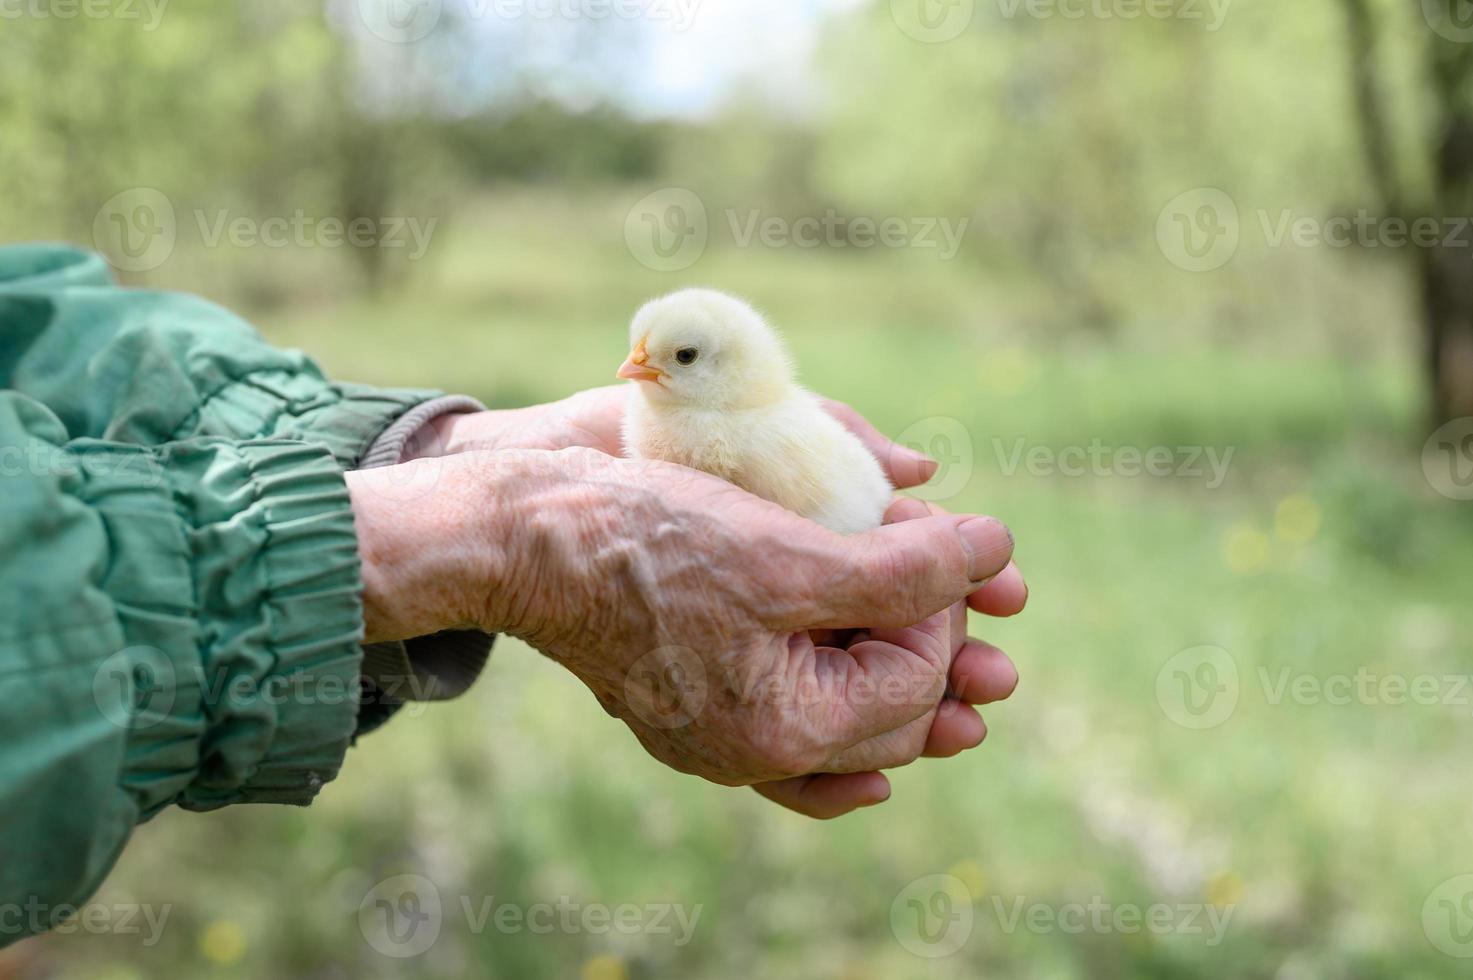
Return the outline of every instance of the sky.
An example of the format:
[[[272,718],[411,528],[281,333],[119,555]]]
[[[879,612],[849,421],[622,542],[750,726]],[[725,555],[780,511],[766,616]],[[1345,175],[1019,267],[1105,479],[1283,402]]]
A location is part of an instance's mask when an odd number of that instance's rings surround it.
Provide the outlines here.
[[[860,5],[858,0],[692,0],[698,7],[687,30],[652,29],[649,34],[652,60],[640,74],[634,96],[636,108],[646,112],[698,116],[707,114],[730,95],[739,91],[755,94],[776,104],[800,108],[815,96],[813,61],[825,15]]]
[[[476,111],[505,92],[529,90],[579,109],[610,100],[639,116],[699,118],[711,114],[732,98],[752,99],[800,114],[818,97],[814,60],[826,19],[871,0],[329,0],[335,19],[361,40],[368,70],[365,86],[374,98],[389,98],[410,74],[402,68],[410,59],[418,64],[416,89],[427,83],[442,95],[448,111]],[[385,10],[425,26],[424,36],[397,43],[383,38]]]

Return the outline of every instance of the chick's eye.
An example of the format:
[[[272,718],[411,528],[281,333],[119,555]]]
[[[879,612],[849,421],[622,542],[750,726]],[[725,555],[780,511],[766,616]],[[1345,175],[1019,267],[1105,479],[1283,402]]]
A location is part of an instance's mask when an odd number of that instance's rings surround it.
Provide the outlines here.
[[[696,361],[699,352],[696,348],[690,347],[677,350],[675,356],[678,363],[682,365],[689,365]]]

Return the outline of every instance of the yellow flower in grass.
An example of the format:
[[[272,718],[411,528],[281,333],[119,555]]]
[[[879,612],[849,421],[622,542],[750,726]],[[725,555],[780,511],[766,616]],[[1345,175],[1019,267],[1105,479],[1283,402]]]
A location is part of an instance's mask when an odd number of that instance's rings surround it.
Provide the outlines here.
[[[1275,521],[1276,532],[1281,539],[1296,543],[1306,543],[1315,537],[1321,527],[1321,510],[1314,500],[1306,495],[1294,495],[1281,500],[1276,510]]]
[[[1210,904],[1219,907],[1235,906],[1241,899],[1244,888],[1243,880],[1237,873],[1230,871],[1221,871],[1214,875],[1206,882],[1205,897]]]
[[[986,891],[987,879],[979,863],[974,860],[966,859],[957,862],[947,870],[947,874],[952,875],[963,883],[971,894],[974,902],[979,901]]]
[[[210,923],[202,932],[198,942],[201,953],[210,961],[219,965],[228,965],[237,962],[244,956],[247,944],[244,932],[238,924],[232,921],[221,919]]]
[[[1271,542],[1267,535],[1249,525],[1239,525],[1228,532],[1224,545],[1224,560],[1228,568],[1235,573],[1242,575],[1256,574],[1265,570],[1268,566],[1271,556]]]
[[[583,964],[580,972],[581,980],[627,980],[628,972],[624,962],[614,955],[603,954],[592,957]]]

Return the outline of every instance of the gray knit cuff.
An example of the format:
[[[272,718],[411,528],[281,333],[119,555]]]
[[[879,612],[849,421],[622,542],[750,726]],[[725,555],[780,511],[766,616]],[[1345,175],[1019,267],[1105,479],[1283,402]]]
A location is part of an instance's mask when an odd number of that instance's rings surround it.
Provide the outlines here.
[[[360,463],[359,469],[369,469],[398,464],[405,459],[408,450],[422,451],[427,447],[413,443],[428,423],[444,415],[470,413],[484,411],[486,407],[476,399],[461,395],[439,397],[423,402],[401,415],[373,441]]]
[[[477,630],[453,630],[408,640],[363,645],[364,656],[360,673],[385,697],[396,702],[448,700],[465,692],[478,677],[488,658],[495,637]],[[467,396],[445,396],[423,402],[397,418],[372,444],[360,464],[363,469],[399,464],[408,454],[437,453],[438,447],[419,445],[414,440],[423,438],[426,425],[443,415],[485,411],[483,404]]]

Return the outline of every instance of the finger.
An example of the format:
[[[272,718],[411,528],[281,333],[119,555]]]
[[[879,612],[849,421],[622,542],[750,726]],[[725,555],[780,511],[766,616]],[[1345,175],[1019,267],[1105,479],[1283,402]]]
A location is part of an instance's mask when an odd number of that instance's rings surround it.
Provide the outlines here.
[[[938,709],[926,741],[923,753],[927,757],[948,758],[980,745],[986,737],[988,727],[974,707],[948,698]]]
[[[983,641],[969,639],[952,661],[949,678],[951,696],[970,704],[988,704],[1007,699],[1015,691],[1019,681],[1018,671],[1013,663],[1002,650]]]
[[[890,524],[919,519],[931,516],[945,516],[946,512],[942,509],[925,501],[912,497],[896,496],[885,512],[883,519],[883,524]]]
[[[910,764],[923,755],[931,757],[950,757],[980,744],[986,737],[987,729],[976,709],[953,700],[943,700],[935,710],[899,728],[852,745],[836,755],[824,769],[830,772],[851,772],[899,768]]]
[[[999,617],[1013,616],[1021,612],[1026,605],[1029,593],[1023,575],[1014,562],[1010,563],[1001,573],[968,597],[968,605],[973,609],[984,614]]]
[[[804,595],[781,615],[789,621],[777,624],[787,629],[874,627],[904,627],[920,621],[965,598],[1007,567],[1014,546],[1011,532],[995,518],[959,515],[907,520],[848,537],[830,535],[828,546],[792,555],[795,564],[808,566],[799,576]]]
[[[843,649],[811,647],[805,633],[796,635],[790,642],[790,655],[798,658],[811,657],[817,697],[807,697],[800,706],[808,716],[807,729],[818,735],[830,757],[847,747],[893,732],[931,713],[945,695],[951,655],[945,648],[945,615],[941,613],[908,630],[893,631],[902,642],[866,639]],[[876,765],[850,766],[837,771],[815,764],[813,770],[850,772],[882,767]]]
[[[900,768],[917,760],[925,751],[936,714],[934,704],[920,716],[896,728],[856,742],[838,752],[822,767],[822,771],[833,773],[848,773]]]
[[[1019,614],[1027,604],[1028,588],[1021,572],[1013,562],[993,579],[983,585],[968,598],[968,605],[973,609],[987,615],[1005,617]],[[884,514],[884,523],[889,524],[918,519],[929,516],[944,516],[948,512],[934,504],[909,497],[897,497]]]
[[[897,444],[878,431],[856,410],[844,403],[828,399],[821,399],[825,409],[859,439],[879,462],[893,486],[903,489],[924,484],[933,476],[939,467],[937,462],[919,451]]]
[[[891,795],[889,780],[879,772],[870,771],[845,774],[820,774],[754,785],[754,789],[764,797],[790,810],[817,819],[826,820],[846,814],[860,808],[873,806],[886,801]]]

